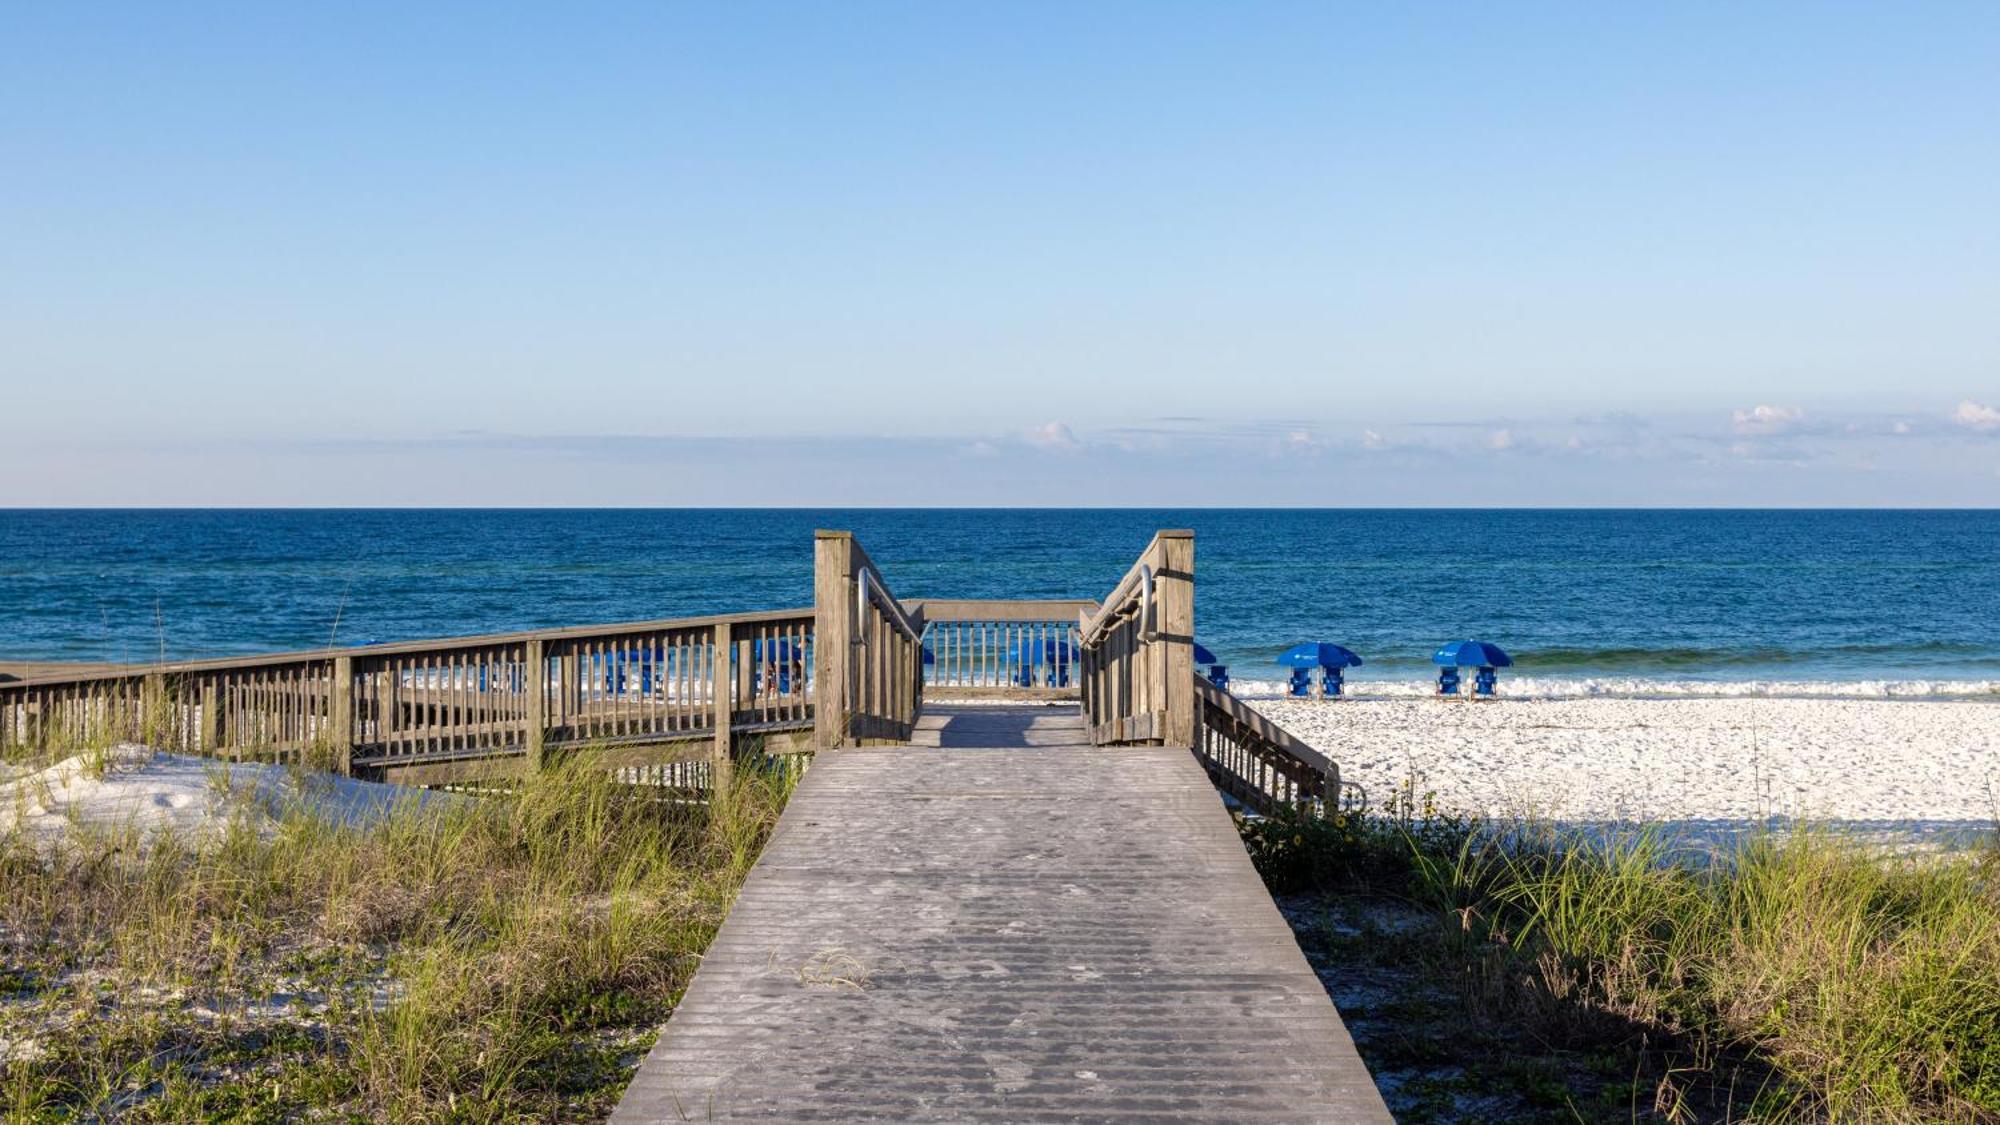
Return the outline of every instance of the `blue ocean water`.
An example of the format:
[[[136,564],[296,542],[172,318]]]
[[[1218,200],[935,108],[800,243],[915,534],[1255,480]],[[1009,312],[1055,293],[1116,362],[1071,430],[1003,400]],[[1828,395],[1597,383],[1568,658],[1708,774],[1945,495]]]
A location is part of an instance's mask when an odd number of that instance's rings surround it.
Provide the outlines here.
[[[1497,641],[1518,656],[1517,674],[1587,690],[1664,690],[1764,683],[1847,685],[1952,680],[1916,690],[1993,691],[2000,678],[2000,511],[1259,510],[12,510],[0,511],[0,658],[146,661],[810,604],[812,529],[854,529],[900,596],[1102,597],[1158,527],[1190,527],[1197,533],[1198,633],[1244,678],[1275,677],[1271,657],[1298,640],[1338,640],[1369,658],[1360,678],[1416,679],[1440,641],[1470,634]]]

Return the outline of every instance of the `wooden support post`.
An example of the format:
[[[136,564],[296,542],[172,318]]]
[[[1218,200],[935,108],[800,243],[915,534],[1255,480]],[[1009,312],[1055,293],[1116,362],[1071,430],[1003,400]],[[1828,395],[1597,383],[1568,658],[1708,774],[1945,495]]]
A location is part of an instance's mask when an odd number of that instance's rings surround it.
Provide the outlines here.
[[[814,646],[815,703],[814,746],[817,751],[831,750],[843,744],[847,727],[855,634],[854,610],[856,595],[853,585],[853,538],[850,532],[820,530],[815,533],[815,627]]]
[[[127,735],[151,746],[159,747],[163,738],[170,733],[165,718],[168,713],[166,680],[163,673],[153,672],[145,675],[139,697],[133,701],[132,728]]]
[[[333,658],[329,696],[329,743],[335,771],[343,776],[351,775],[355,735],[355,711],[353,691],[354,672],[352,656],[342,655]]]
[[[1158,533],[1160,556],[1155,571],[1156,657],[1153,663],[1157,687],[1151,706],[1164,712],[1164,729],[1154,733],[1165,745],[1194,748],[1198,721],[1194,676],[1193,644],[1195,623],[1194,604],[1194,532],[1175,529]]]
[[[221,748],[225,728],[221,713],[221,693],[213,679],[204,678],[199,695],[200,714],[197,753],[215,756]]]
[[[544,641],[538,637],[525,642],[524,668],[525,714],[525,744],[526,768],[531,773],[539,772],[544,765],[548,727],[548,666]]]
[[[714,744],[712,753],[715,782],[719,786],[732,766],[732,725],[736,699],[735,693],[736,677],[732,674],[731,657],[735,648],[731,623],[724,621],[714,625],[711,676],[711,707],[713,715]]]

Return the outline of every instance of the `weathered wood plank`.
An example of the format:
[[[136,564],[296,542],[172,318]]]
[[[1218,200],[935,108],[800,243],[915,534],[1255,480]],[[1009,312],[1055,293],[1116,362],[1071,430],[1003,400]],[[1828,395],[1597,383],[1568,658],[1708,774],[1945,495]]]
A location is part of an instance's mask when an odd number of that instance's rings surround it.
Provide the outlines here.
[[[978,749],[858,748],[819,760],[807,774],[685,997],[612,1118],[627,1122],[703,1119],[1068,1120],[1169,1116],[1184,1120],[1385,1122],[1389,1117],[1334,1008],[1256,876],[1215,790],[1185,747],[1019,747],[1056,708],[1023,708],[1011,748],[1007,708],[965,708],[943,720],[982,727],[992,740]]]
[[[852,669],[855,634],[853,579],[853,538],[850,533],[820,529],[815,535],[815,612],[814,673],[816,697],[816,749],[824,751],[840,746],[845,736],[845,720],[850,706]]]
[[[923,623],[929,624],[946,621],[963,621],[1074,622],[1080,613],[1095,613],[1099,603],[1086,599],[1062,600],[928,599],[906,599],[903,604],[913,617],[920,615]]]

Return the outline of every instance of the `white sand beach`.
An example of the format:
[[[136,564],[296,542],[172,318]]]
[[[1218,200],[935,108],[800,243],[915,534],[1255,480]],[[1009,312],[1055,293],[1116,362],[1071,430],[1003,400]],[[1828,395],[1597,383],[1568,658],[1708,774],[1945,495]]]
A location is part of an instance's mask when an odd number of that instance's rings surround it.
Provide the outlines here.
[[[267,821],[292,808],[303,808],[330,822],[364,824],[391,811],[399,802],[449,800],[451,795],[278,766],[220,761],[158,752],[137,744],[122,744],[102,753],[73,756],[49,766],[0,779],[0,832],[18,830],[44,842],[60,836],[74,825],[146,835],[164,831],[193,835],[216,831],[238,815]]]
[[[1337,760],[1346,780],[1363,785],[1377,806],[1408,778],[1448,809],[1497,816],[1529,815],[1569,823],[1641,821],[1746,823],[1791,818],[1928,836],[1981,831],[2000,817],[2000,700],[1734,697],[1505,699],[1476,704],[1395,695],[1325,702],[1252,699],[1251,704]]]

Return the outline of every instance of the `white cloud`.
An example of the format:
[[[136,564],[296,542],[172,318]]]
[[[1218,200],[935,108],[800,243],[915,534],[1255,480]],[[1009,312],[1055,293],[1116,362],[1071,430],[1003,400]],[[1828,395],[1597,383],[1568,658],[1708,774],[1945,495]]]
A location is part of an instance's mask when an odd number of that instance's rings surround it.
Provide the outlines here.
[[[1371,429],[1367,429],[1362,432],[1362,444],[1364,448],[1374,450],[1385,448],[1388,444],[1387,440],[1379,433]]]
[[[1486,443],[1488,448],[1497,451],[1505,451],[1514,448],[1516,444],[1516,439],[1510,429],[1503,428],[1493,431],[1489,436]]]
[[[1909,422],[1899,420],[1892,425],[1891,430],[1892,433],[1899,436],[1912,434],[1913,429]]]
[[[1059,451],[1072,452],[1080,450],[1082,445],[1068,424],[1057,421],[1052,421],[1025,433],[1023,439],[1026,443],[1037,448]]]
[[[1957,424],[1979,432],[2000,431],[2000,409],[1968,399],[1960,403],[1951,416],[1953,421]]]
[[[1784,433],[1795,427],[1804,418],[1804,411],[1798,408],[1759,404],[1746,410],[1740,409],[1733,412],[1732,419],[1735,431],[1744,435],[1772,435]]]
[[[1314,456],[1323,452],[1327,446],[1308,429],[1295,429],[1286,433],[1279,447],[1279,452],[1284,454]]]

